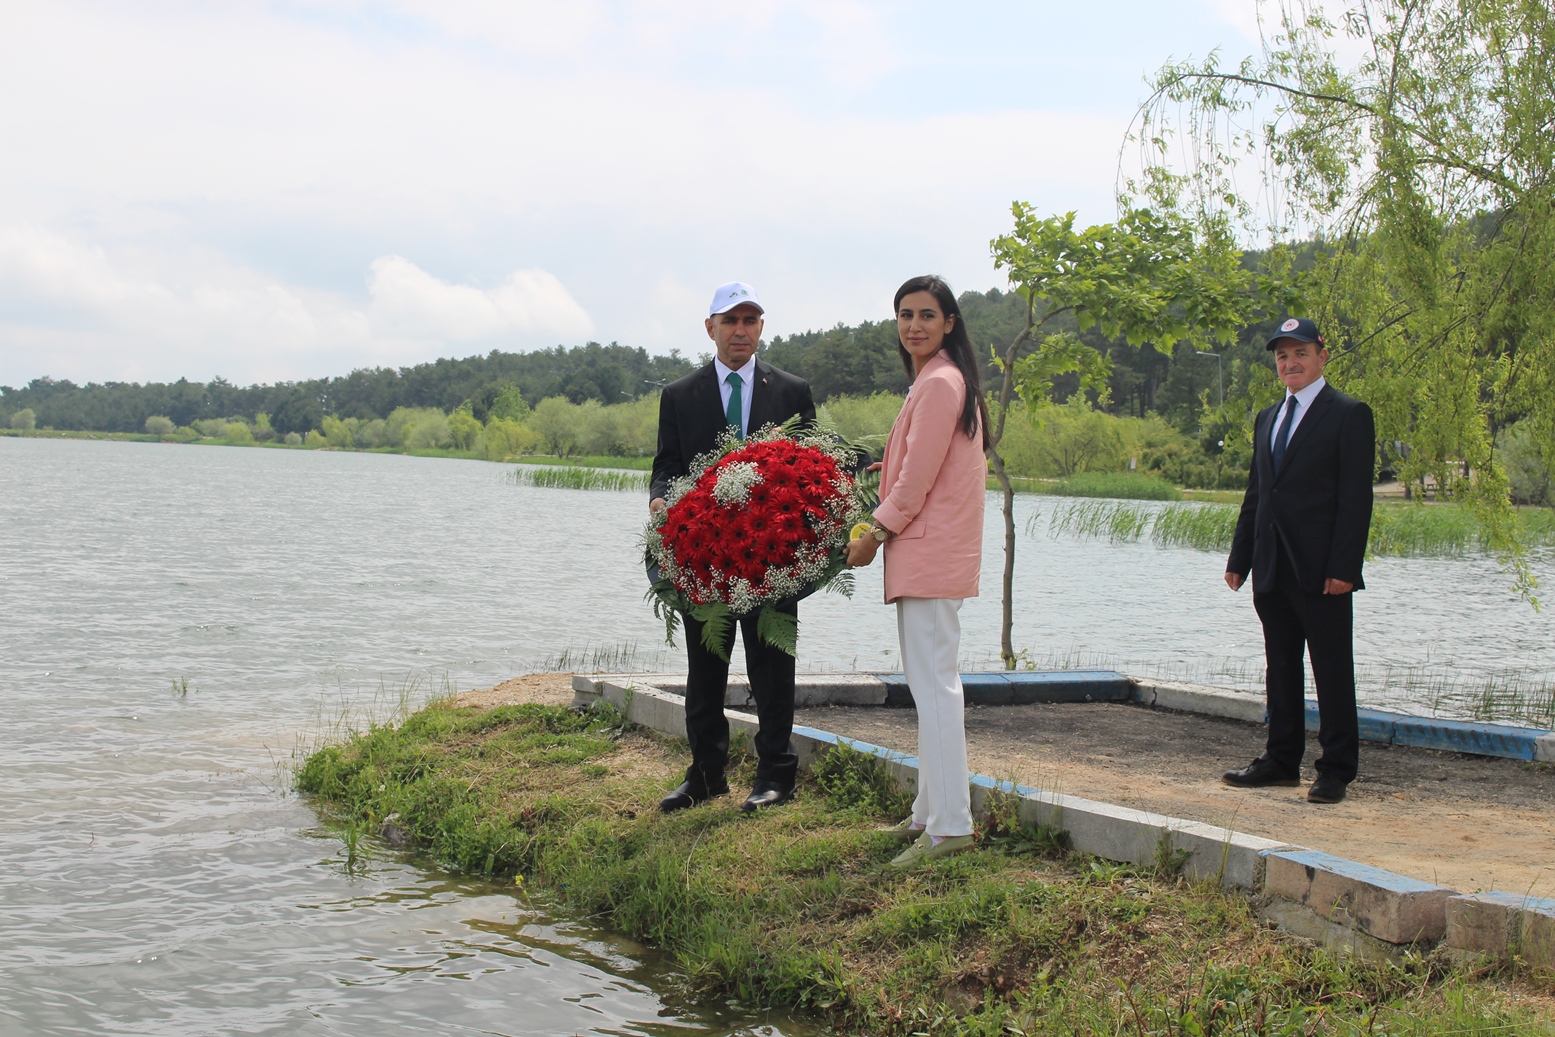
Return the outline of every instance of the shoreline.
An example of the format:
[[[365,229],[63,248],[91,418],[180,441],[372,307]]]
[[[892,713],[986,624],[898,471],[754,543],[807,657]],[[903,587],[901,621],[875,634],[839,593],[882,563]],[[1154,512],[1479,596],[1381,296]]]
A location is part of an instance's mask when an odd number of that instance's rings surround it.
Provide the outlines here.
[[[518,464],[651,471],[652,457],[606,457],[598,456],[558,457],[551,455],[517,455],[494,459],[474,452],[449,449],[359,448],[318,447],[267,441],[244,443],[208,438],[189,439],[140,433],[45,429],[28,430],[0,429],[0,437],[151,443],[180,445],[382,454],[484,461],[501,464]],[[1015,494],[1086,500],[1127,500],[1149,503],[1157,498],[1119,498],[1050,490],[1063,482],[1062,477],[1010,476]],[[1374,486],[1373,500],[1386,507],[1447,508],[1457,502],[1435,500],[1405,501],[1402,489],[1395,483]],[[1181,487],[1168,483],[1181,497],[1181,501],[1215,504],[1240,504],[1244,491]],[[1555,510],[1531,505],[1512,505],[1514,512],[1523,513]],[[989,477],[985,488],[992,493],[1002,490],[996,478]]]
[[[1324,873],[1369,875],[1373,919],[1361,910],[1330,920],[1324,905],[1285,888],[1281,893],[1304,908],[1291,917],[1311,930],[1317,923],[1399,944],[1398,932],[1371,922],[1428,912],[1405,942],[1457,946],[1443,911],[1455,904],[1469,915],[1481,909],[1463,902],[1462,893],[1501,889],[1495,897],[1528,899],[1535,927],[1549,927],[1545,963],[1555,968],[1555,874],[1548,859],[1555,828],[1546,808],[1555,798],[1555,767],[1547,762],[1465,755],[1409,745],[1373,744],[1365,750],[1363,772],[1342,804],[1314,807],[1301,791],[1231,789],[1218,779],[1227,762],[1246,758],[1262,745],[1264,734],[1256,719],[1187,712],[1158,703],[1163,687],[1134,688],[1150,697],[1121,698],[1122,674],[1036,674],[1021,705],[981,674],[965,675],[973,805],[990,789],[1001,788],[1019,798],[1023,817],[1040,824],[1057,815],[1076,832],[1075,847],[1114,860],[1144,864],[1169,843],[1189,874],[1260,893],[1275,891],[1274,867],[1281,851],[1322,852]],[[844,741],[880,758],[899,781],[911,788],[917,779],[915,714],[889,705],[890,692],[906,695],[905,686],[863,674],[799,683],[794,740],[802,759]],[[601,698],[663,735],[683,736],[683,700],[664,678],[579,676],[573,678],[575,708]],[[755,720],[747,712],[729,712],[734,727],[753,733]],[[1313,729],[1308,733],[1308,761],[1320,754]]]
[[[299,785],[342,825],[415,846],[444,864],[508,879],[672,953],[685,970],[690,993],[800,1010],[845,1032],[888,1034],[1087,1032],[1181,1032],[1263,1022],[1276,1029],[1320,1016],[1334,1033],[1365,1033],[1379,1019],[1410,1020],[1411,1032],[1505,1033],[1507,1025],[1545,1031],[1555,1012],[1549,976],[1510,966],[1460,965],[1412,952],[1392,963],[1338,955],[1268,928],[1245,896],[1182,878],[1173,855],[1145,865],[1121,865],[1063,849],[1063,833],[1019,823],[1012,802],[994,796],[981,826],[984,849],[914,874],[898,874],[884,864],[897,848],[872,830],[904,810],[902,790],[865,754],[840,750],[817,760],[794,803],[748,818],[734,796],[666,817],[654,805],[684,765],[684,744],[624,723],[618,710],[569,713],[564,675],[531,675],[429,705],[394,728],[379,728],[314,754],[298,769]],[[731,786],[754,776],[747,741],[739,736],[731,770]]]

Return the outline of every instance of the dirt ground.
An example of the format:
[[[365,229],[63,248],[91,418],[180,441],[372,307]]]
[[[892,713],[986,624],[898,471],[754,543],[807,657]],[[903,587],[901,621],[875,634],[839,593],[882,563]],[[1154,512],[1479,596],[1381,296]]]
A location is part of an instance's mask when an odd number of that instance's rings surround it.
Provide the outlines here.
[[[968,708],[966,719],[970,764],[974,771],[1036,787],[1223,826],[1324,851],[1465,892],[1492,890],[1555,898],[1555,766],[1363,742],[1359,776],[1343,804],[1317,805],[1305,801],[1305,788],[1238,790],[1218,781],[1223,770],[1244,765],[1262,750],[1263,727],[1240,721],[1126,705],[1069,703]],[[799,710],[795,722],[902,751],[916,751],[916,715],[912,710],[877,707],[822,707]],[[531,674],[457,697],[462,704],[484,706],[525,701],[563,704],[572,700],[569,674]],[[1318,753],[1315,737],[1309,736],[1306,778]]]
[[[537,673],[517,676],[490,688],[471,690],[453,696],[448,702],[455,707],[493,708],[498,706],[531,703],[550,705],[569,705],[573,698],[570,673]]]

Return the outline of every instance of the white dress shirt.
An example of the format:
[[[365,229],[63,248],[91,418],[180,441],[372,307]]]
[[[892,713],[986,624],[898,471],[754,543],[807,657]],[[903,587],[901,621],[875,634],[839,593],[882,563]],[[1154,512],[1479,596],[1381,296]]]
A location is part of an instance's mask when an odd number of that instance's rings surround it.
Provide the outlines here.
[[[744,438],[748,433],[756,368],[754,357],[749,360],[737,371],[731,369],[715,356],[713,360],[718,381],[722,411],[726,416],[733,387],[728,380],[730,373],[737,373],[742,380],[741,391],[742,409],[740,435]]]
[[[1293,439],[1296,430],[1306,414],[1315,398],[1326,384],[1326,379],[1320,375],[1315,381],[1295,394],[1287,393],[1287,397],[1281,403],[1281,410],[1276,413],[1270,435],[1271,450],[1277,441],[1279,434],[1279,428],[1284,420],[1284,409],[1289,406],[1290,395],[1294,395],[1298,402],[1292,420],[1289,435]]]

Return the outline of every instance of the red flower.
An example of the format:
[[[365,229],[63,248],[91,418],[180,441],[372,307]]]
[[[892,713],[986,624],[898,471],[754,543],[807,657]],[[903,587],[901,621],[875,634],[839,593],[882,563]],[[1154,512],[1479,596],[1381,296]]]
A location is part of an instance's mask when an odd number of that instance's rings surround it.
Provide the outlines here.
[[[665,570],[674,572],[677,585],[696,605],[712,599],[730,603],[725,589],[733,578],[748,581],[759,599],[771,600],[768,577],[771,570],[793,565],[800,546],[840,545],[842,519],[851,511],[850,481],[831,456],[818,449],[787,440],[749,442],[702,472],[691,489],[671,506],[660,529],[662,561],[674,563]],[[721,505],[711,495],[720,474],[730,463],[753,462],[761,477],[744,503]]]

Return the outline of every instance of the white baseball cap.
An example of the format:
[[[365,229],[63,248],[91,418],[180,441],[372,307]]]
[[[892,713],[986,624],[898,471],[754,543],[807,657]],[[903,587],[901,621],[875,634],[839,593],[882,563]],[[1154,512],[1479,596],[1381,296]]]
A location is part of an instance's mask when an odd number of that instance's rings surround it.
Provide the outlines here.
[[[729,311],[739,305],[748,303],[755,306],[758,311],[764,313],[755,288],[743,282],[734,281],[720,285],[715,291],[709,310],[709,317]]]

